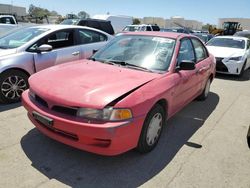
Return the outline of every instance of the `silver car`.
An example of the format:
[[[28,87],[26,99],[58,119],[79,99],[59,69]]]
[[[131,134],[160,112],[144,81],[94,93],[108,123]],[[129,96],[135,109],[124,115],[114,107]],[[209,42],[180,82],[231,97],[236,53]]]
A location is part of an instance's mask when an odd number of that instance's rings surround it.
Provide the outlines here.
[[[37,26],[23,28],[0,38],[0,102],[7,103],[16,102],[20,100],[21,93],[28,88],[28,77],[33,74],[39,71],[52,66],[70,61],[74,61],[90,57],[93,53],[93,51],[98,49],[106,44],[106,43],[114,37],[99,30],[92,28],[79,26],[59,25],[43,25]]]

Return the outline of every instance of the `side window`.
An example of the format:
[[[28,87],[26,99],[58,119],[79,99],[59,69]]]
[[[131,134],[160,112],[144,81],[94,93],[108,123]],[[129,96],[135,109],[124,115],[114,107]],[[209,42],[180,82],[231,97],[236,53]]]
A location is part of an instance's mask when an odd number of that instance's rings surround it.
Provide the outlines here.
[[[48,41],[44,43],[51,45],[54,49],[56,49],[66,47],[73,46],[74,44],[74,34],[73,30],[67,30],[65,31],[60,31],[56,32],[51,35],[46,39],[44,40],[46,41]]]
[[[147,26],[146,29],[146,31],[152,31],[151,27],[149,26]]]
[[[201,42],[194,38],[191,39],[194,47],[196,58],[196,62],[198,62],[202,60],[207,58],[208,57],[207,52],[205,48]]]
[[[88,30],[84,29],[86,30],[79,30],[79,44],[86,44],[100,42],[107,41],[107,37],[104,35],[100,33],[94,31]]]
[[[140,30],[141,31],[146,31],[146,27],[144,26],[142,26]]]
[[[177,62],[177,66],[179,65],[181,61],[185,60],[194,61],[195,59],[195,57],[193,47],[191,41],[188,39],[184,39],[180,41],[182,42],[181,43],[178,55]]]
[[[48,36],[43,38],[31,46],[31,47],[27,50],[31,52],[36,51],[37,47],[42,46],[40,45],[46,44],[51,45],[53,49],[63,48],[66,47],[73,46],[74,44],[74,31],[72,30],[65,30],[63,31],[58,31]]]

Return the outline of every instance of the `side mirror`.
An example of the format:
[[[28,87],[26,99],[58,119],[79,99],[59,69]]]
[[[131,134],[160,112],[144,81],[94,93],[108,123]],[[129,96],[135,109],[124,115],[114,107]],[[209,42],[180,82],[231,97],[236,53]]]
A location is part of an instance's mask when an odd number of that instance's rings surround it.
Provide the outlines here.
[[[194,61],[186,60],[185,60],[181,61],[181,62],[178,69],[181,70],[195,70],[195,65]]]
[[[51,51],[53,48],[52,46],[47,44],[44,44],[40,46],[37,48],[37,51],[38,53]]]

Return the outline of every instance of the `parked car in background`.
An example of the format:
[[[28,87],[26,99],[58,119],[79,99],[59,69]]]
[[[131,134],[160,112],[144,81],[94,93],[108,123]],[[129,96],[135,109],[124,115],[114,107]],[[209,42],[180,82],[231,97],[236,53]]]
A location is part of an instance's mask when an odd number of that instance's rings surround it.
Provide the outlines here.
[[[8,24],[17,25],[18,23],[15,17],[16,16],[5,14],[0,14],[0,24]]]
[[[0,14],[0,37],[10,32],[16,30],[14,29],[18,29],[18,23],[15,17],[16,16],[5,14]]]
[[[239,31],[235,33],[234,36],[246,37],[246,38],[250,39],[250,31]]]
[[[61,21],[61,25],[74,25],[85,26],[93,28],[98,29],[107,33],[111,35],[115,34],[114,33],[114,30],[112,26],[110,21],[97,19],[93,19],[87,18],[89,19],[67,19],[62,22]]]
[[[250,68],[250,41],[249,39],[244,37],[230,36],[219,36],[212,39],[207,43],[207,47],[210,53],[212,53],[216,58],[216,71],[220,73],[229,74],[242,75],[246,69]]]
[[[125,26],[130,25],[133,23],[133,18],[130,16],[114,15],[109,15],[105,14],[107,15],[95,15],[91,18],[102,20],[110,21],[115,33],[121,32]]]
[[[76,60],[87,58],[91,56],[94,50],[96,50],[106,44],[106,42],[113,38],[112,36],[104,32],[92,28],[77,26],[53,25],[43,25],[31,27],[22,28],[1,38],[0,39],[0,102],[9,103],[19,101],[21,96],[21,93],[29,87],[28,81],[28,77],[34,73],[54,65]]]
[[[215,75],[215,58],[207,50],[203,43],[195,36],[177,33],[149,32],[130,32],[118,36],[103,48],[98,51],[88,60],[84,60],[78,63],[61,65],[53,67],[35,74],[29,79],[30,89],[25,91],[22,95],[23,106],[28,110],[28,116],[35,126],[44,134],[62,143],[84,150],[104,155],[117,155],[131,149],[136,148],[143,153],[151,151],[157,144],[166,121],[168,119],[197,97],[202,101],[208,97],[210,85]]]
[[[184,33],[188,34],[192,33],[192,31],[186,28],[180,27],[173,27],[171,28],[162,28],[161,31],[164,32],[169,32]]]
[[[142,31],[160,31],[160,30],[159,26],[155,25],[149,25],[143,24],[141,25],[127,25],[123,30],[123,32],[127,32]]]
[[[211,34],[199,33],[191,33],[201,39],[204,43],[206,43],[215,36]]]

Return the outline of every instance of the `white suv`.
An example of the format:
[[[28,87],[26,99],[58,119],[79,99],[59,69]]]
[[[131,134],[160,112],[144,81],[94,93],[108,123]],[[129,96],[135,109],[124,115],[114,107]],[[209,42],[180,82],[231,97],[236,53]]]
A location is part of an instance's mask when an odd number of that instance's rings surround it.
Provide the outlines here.
[[[124,28],[123,31],[127,32],[136,31],[160,31],[160,30],[159,26],[155,25],[149,25],[143,24],[141,25],[129,25]]]

